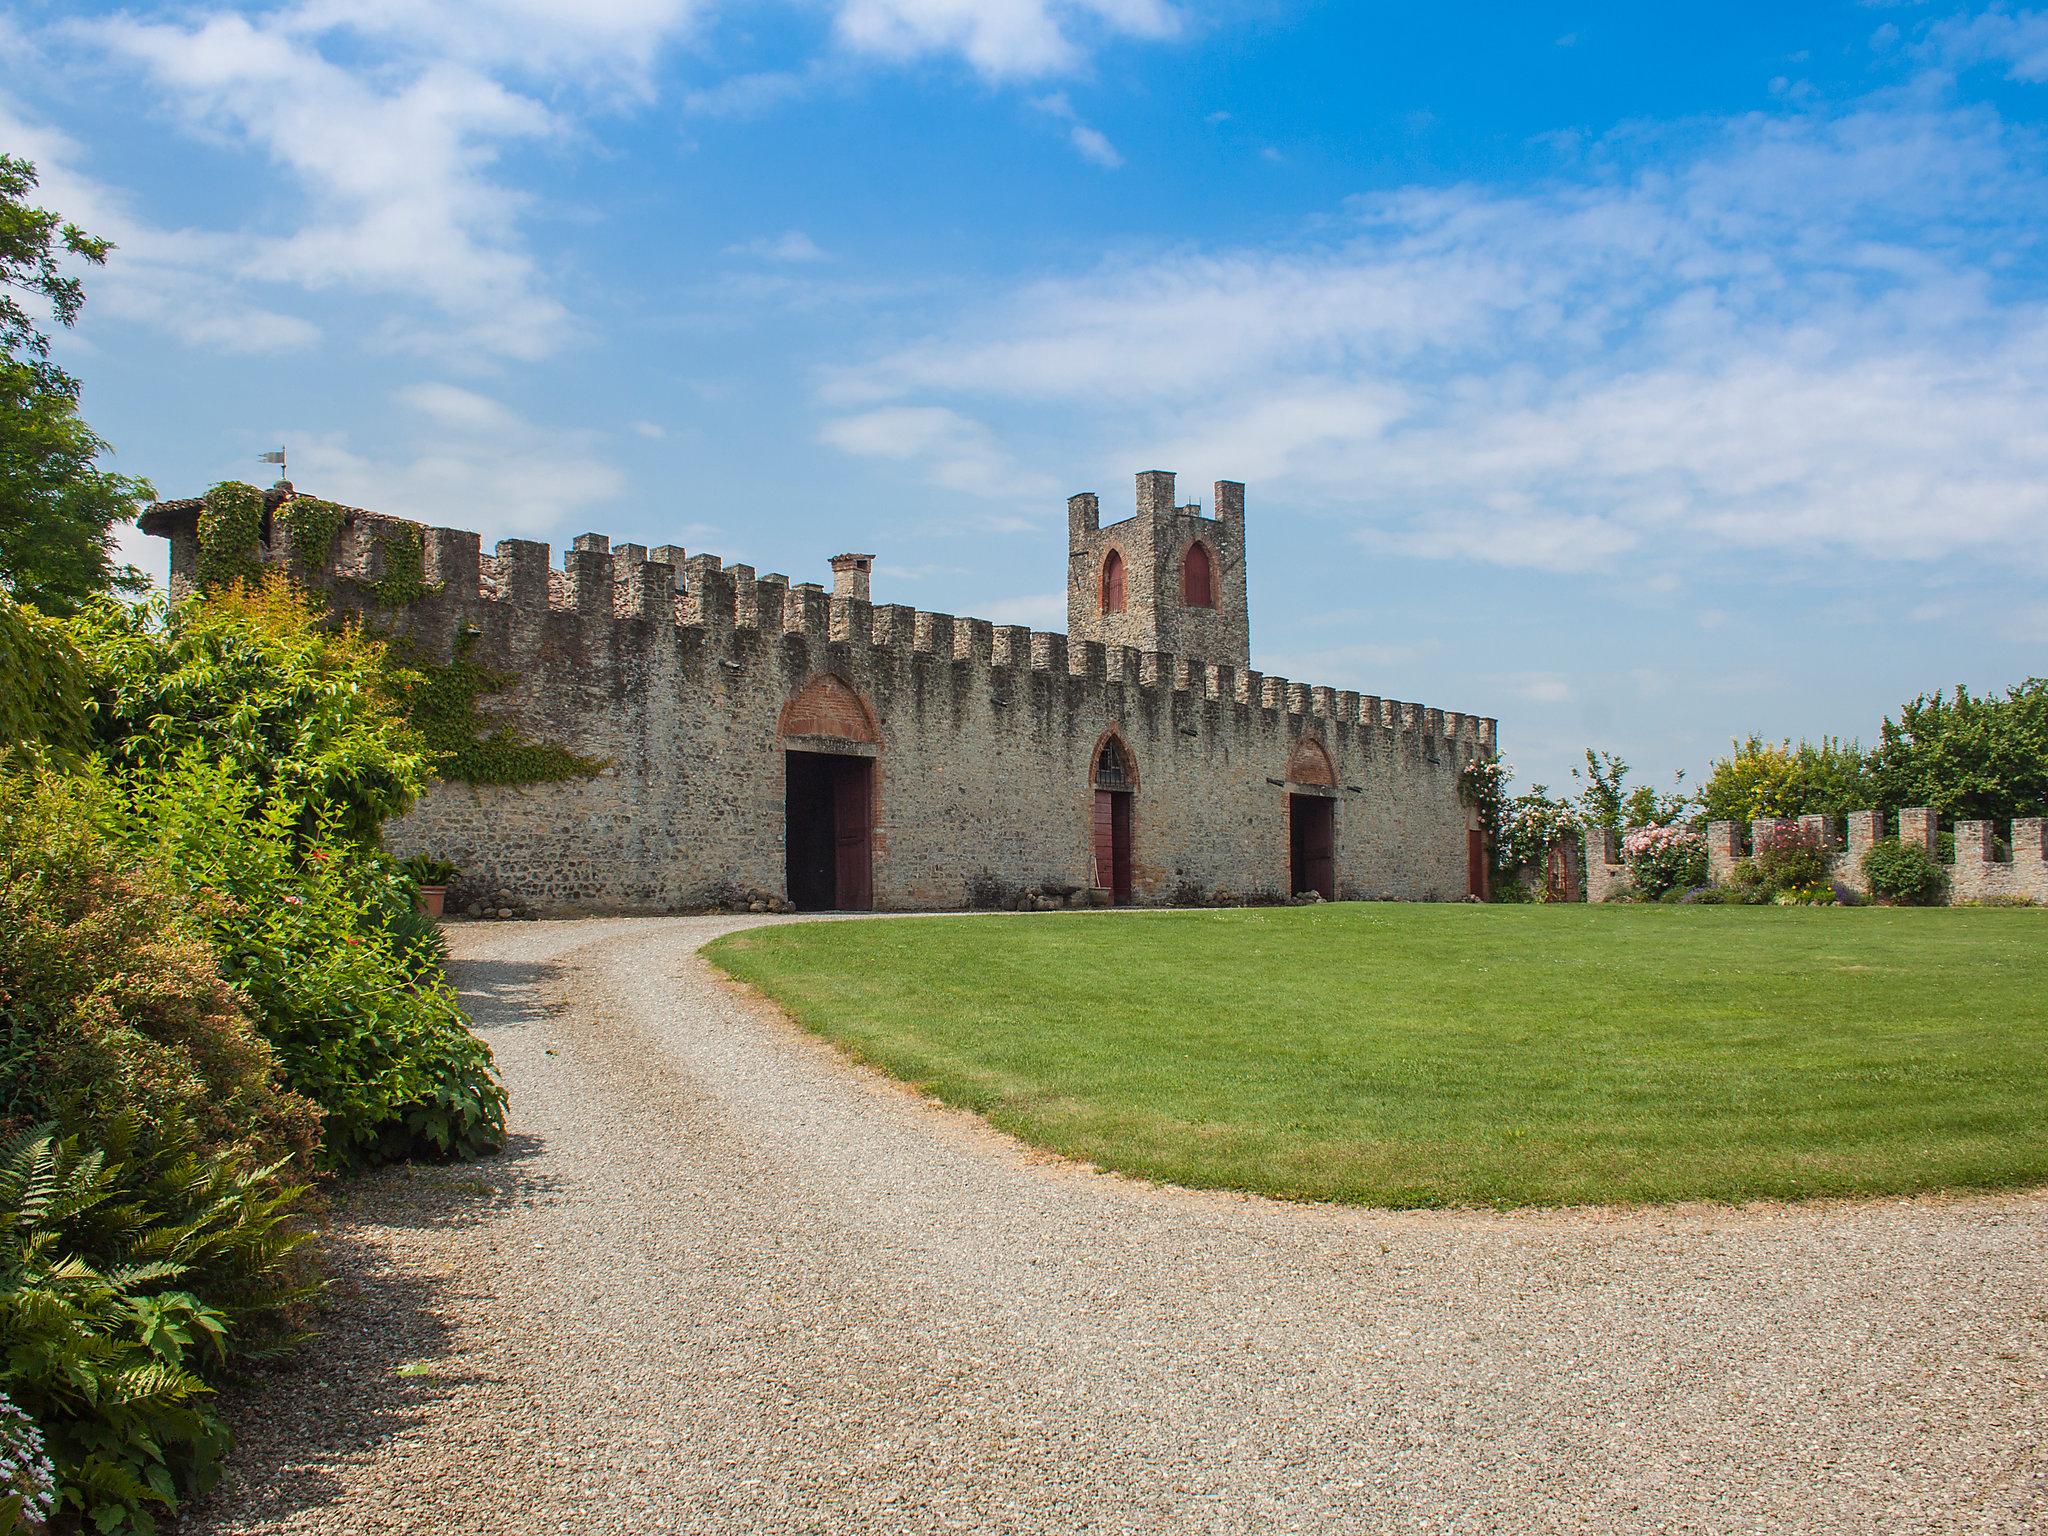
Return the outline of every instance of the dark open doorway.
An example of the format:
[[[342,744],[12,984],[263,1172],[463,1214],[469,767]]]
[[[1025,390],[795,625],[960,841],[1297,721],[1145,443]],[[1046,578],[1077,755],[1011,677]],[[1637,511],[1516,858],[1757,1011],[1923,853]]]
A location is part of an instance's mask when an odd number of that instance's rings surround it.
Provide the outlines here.
[[[1114,905],[1127,905],[1133,900],[1131,840],[1131,794],[1127,791],[1097,789],[1095,798],[1094,835],[1095,885],[1111,890]]]
[[[1326,796],[1289,794],[1290,824],[1290,893],[1299,895],[1314,891],[1327,900],[1334,900],[1336,895],[1334,872],[1334,801]]]
[[[867,757],[790,751],[786,753],[786,813],[787,881],[790,900],[799,910],[868,910],[873,906],[871,849],[873,764]]]

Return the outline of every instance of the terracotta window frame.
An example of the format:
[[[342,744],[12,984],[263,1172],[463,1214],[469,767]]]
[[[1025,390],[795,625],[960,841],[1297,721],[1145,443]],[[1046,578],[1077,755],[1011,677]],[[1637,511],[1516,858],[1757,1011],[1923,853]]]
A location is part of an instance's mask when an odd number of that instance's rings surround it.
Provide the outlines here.
[[[1104,557],[1099,574],[1099,606],[1103,613],[1121,613],[1127,609],[1127,564],[1118,549],[1111,548]]]

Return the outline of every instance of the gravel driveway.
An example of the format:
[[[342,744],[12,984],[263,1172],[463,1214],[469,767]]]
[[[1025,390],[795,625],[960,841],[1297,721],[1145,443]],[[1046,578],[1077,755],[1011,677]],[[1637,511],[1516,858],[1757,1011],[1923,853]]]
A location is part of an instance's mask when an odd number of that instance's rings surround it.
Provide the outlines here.
[[[761,919],[624,919],[450,927],[456,977],[509,1082],[515,1136],[504,1157],[463,1167],[396,1169],[348,1185],[334,1244],[341,1280],[324,1340],[245,1404],[230,1478],[192,1526],[216,1532],[1974,1532],[2048,1529],[2048,1195],[1624,1213],[1374,1213],[1153,1188],[1056,1163],[865,1073],[722,987],[693,952],[708,937]]]

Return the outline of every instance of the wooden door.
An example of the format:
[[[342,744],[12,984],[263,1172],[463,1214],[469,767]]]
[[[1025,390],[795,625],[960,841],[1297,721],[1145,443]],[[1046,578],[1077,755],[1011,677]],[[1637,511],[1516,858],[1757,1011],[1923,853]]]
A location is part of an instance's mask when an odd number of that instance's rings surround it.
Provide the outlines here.
[[[1570,899],[1570,868],[1568,846],[1562,841],[1552,843],[1547,853],[1545,880],[1546,899],[1551,902],[1564,902]]]
[[[1094,810],[1094,885],[1111,890],[1113,902],[1118,905],[1128,904],[1132,900],[1133,888],[1131,862],[1131,796],[1127,793],[1097,789]]]
[[[1295,794],[1289,797],[1291,858],[1290,885],[1293,894],[1318,893],[1326,900],[1334,900],[1336,896],[1334,873],[1334,803],[1324,796]]]
[[[1485,901],[1488,895],[1488,866],[1485,833],[1478,829],[1469,829],[1468,834],[1468,895]]]
[[[837,760],[833,781],[833,807],[835,886],[835,906],[841,910],[868,910],[873,907],[872,872],[872,763],[865,758],[848,757]]]

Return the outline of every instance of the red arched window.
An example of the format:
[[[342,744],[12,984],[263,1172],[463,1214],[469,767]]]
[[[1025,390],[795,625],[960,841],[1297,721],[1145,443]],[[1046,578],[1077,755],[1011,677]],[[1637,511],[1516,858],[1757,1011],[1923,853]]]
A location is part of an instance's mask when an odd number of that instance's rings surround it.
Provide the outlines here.
[[[1119,552],[1112,549],[1105,558],[1101,573],[1100,594],[1101,608],[1104,613],[1123,612],[1126,605],[1126,579],[1124,562]]]
[[[1182,574],[1183,601],[1190,606],[1215,607],[1213,560],[1205,545],[1199,541],[1190,546],[1184,560]]]

